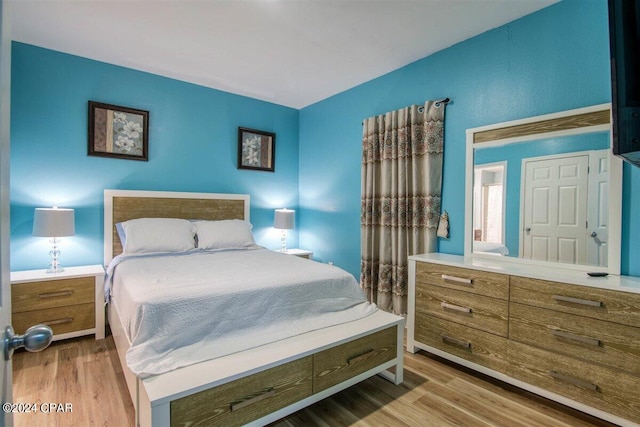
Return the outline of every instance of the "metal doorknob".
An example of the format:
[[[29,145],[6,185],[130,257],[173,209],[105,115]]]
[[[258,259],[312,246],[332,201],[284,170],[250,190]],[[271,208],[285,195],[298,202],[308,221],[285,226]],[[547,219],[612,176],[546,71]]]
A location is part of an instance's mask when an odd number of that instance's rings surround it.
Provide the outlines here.
[[[4,356],[5,360],[10,360],[15,349],[23,347],[30,352],[38,352],[48,347],[52,340],[53,334],[52,330],[48,325],[38,324],[27,329],[24,335],[15,335],[12,326],[7,326],[5,330],[4,345]]]
[[[532,230],[530,229],[532,228],[529,227],[525,228],[526,233],[527,232],[530,232]]]
[[[593,238],[597,237],[597,233],[594,231],[589,235]]]

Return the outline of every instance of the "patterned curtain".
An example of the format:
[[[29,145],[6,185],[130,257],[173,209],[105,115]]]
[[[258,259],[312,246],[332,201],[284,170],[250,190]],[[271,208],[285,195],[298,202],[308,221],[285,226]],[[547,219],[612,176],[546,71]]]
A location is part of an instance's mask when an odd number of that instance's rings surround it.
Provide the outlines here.
[[[444,122],[445,102],[427,101],[423,107],[415,105],[366,119],[363,128],[363,138],[361,208],[361,285],[370,300],[386,311],[402,314],[407,313],[408,267],[408,255],[436,251],[436,233],[441,205]]]

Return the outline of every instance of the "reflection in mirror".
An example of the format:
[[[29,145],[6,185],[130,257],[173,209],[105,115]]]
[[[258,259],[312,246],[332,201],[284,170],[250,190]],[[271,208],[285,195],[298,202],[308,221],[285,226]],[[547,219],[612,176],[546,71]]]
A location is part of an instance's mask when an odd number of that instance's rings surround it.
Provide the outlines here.
[[[465,225],[464,254],[478,260],[498,259],[518,264],[553,266],[582,271],[600,271],[620,275],[621,212],[622,200],[622,161],[611,154],[610,103],[592,106],[474,128],[466,130]]]
[[[475,147],[474,152],[473,234],[473,251],[491,254],[546,261],[607,267],[608,179],[608,162],[609,131],[594,133],[542,139],[514,144],[486,147]]]
[[[474,251],[506,255],[510,254],[505,243],[505,208],[504,203],[506,199],[505,195],[506,187],[504,183],[507,162],[476,165],[474,171],[474,216],[473,243]]]

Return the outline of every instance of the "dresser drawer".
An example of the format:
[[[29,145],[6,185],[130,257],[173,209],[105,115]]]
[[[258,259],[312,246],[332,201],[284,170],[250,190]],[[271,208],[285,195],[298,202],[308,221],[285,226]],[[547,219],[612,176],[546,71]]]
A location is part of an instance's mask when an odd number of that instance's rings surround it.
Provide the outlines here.
[[[508,300],[509,296],[509,276],[506,275],[475,270],[421,262],[416,262],[416,284],[433,285],[454,289],[463,290],[470,293],[488,296],[500,299]]]
[[[604,321],[520,304],[512,303],[510,307],[509,320],[509,338],[518,341],[589,361],[604,364],[616,368],[623,369],[636,374],[640,374],[640,328],[633,327]]]
[[[397,325],[341,345],[323,351],[314,355],[314,371],[313,390],[314,394],[346,380],[393,359],[397,356]]]
[[[431,316],[416,315],[416,322],[414,330],[415,340],[423,344],[434,347],[477,364],[499,371],[504,371],[507,367],[507,339],[502,337]]]
[[[45,309],[26,312],[12,313],[12,323],[16,333],[23,334],[27,328],[37,324],[46,324],[52,328],[54,335],[90,329],[95,328],[95,306],[93,302],[91,303]]]
[[[589,317],[632,326],[640,327],[640,294],[621,292],[604,289],[553,282],[541,280],[511,276],[511,301],[518,303]]]
[[[312,387],[312,355],[304,358],[251,375],[171,402],[170,407],[171,427],[201,425],[240,426],[282,408],[311,395]]]
[[[451,321],[506,337],[508,330],[508,301],[441,287],[421,284],[417,284],[415,296],[415,311],[428,315]]]
[[[508,348],[510,364],[508,375],[536,386],[610,413],[640,423],[640,377],[618,370],[590,363],[582,360],[535,348],[528,345],[510,341]]]
[[[95,298],[95,277],[79,277],[66,279],[18,283],[12,285],[12,312],[17,313],[35,310],[43,309],[94,302]]]

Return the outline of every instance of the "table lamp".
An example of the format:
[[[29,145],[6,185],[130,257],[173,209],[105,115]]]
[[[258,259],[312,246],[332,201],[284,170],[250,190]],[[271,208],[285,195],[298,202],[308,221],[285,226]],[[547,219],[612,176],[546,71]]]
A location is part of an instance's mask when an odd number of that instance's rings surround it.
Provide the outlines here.
[[[276,209],[274,217],[274,228],[282,230],[282,235],[281,240],[282,244],[281,251],[284,252],[287,250],[286,245],[286,230],[294,228],[295,220],[295,211],[287,209]]]
[[[52,260],[46,273],[56,273],[64,271],[58,260],[60,253],[58,245],[60,241],[59,237],[71,236],[75,234],[74,215],[74,209],[52,208],[36,208],[34,214],[33,235],[40,237],[49,237],[52,247],[50,253]]]

